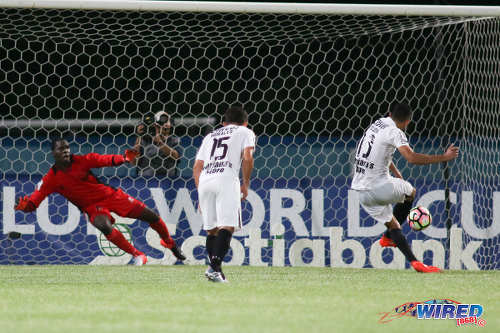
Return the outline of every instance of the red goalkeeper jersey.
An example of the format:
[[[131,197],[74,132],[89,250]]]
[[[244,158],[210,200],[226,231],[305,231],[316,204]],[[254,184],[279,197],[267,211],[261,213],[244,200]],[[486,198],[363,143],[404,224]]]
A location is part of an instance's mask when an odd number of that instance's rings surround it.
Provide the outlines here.
[[[126,159],[121,155],[102,155],[95,153],[91,153],[84,155],[71,155],[72,162],[70,167],[64,171],[57,170],[54,165],[42,179],[41,185],[36,191],[32,193],[29,199],[36,207],[50,194],[55,192],[61,194],[76,206],[83,210],[84,208],[108,198],[117,191],[108,185],[100,183],[90,170],[92,168],[111,166],[116,166],[124,163]]]

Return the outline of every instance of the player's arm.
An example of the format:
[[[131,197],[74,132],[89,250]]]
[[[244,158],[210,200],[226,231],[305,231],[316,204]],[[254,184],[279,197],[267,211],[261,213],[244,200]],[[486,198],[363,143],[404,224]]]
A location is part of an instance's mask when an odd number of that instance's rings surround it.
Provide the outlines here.
[[[195,182],[196,188],[198,188],[200,175],[202,171],[204,165],[204,161],[202,160],[200,160],[196,159],[193,168],[193,177]]]
[[[253,157],[254,147],[247,147],[243,150],[242,163],[242,184],[241,186],[242,200],[246,199],[250,182],[250,178],[254,165],[254,159]]]
[[[394,177],[398,178],[403,179],[403,178],[400,172],[393,162],[391,160],[391,163],[389,167],[391,172],[394,176]]]
[[[141,137],[137,137],[135,142],[134,145],[133,149],[137,151],[139,151],[141,146]]]
[[[141,151],[142,138],[139,135],[136,139],[136,140],[133,147],[133,151],[138,152],[140,153]],[[136,161],[134,159],[134,165]]]
[[[18,197],[16,201],[15,210],[20,210],[26,212],[31,212],[35,210],[46,197],[50,194],[54,192],[53,188],[50,184],[49,176],[45,176],[43,179],[41,184],[39,188],[33,192],[30,196]]]
[[[408,162],[413,164],[422,165],[442,162],[446,162],[454,159],[458,157],[459,148],[451,144],[443,154],[436,155],[432,155],[417,153],[412,150],[410,146],[405,145],[398,147],[398,150],[401,154]]]
[[[162,151],[165,155],[170,157],[176,160],[180,158],[180,152],[175,149],[167,144],[160,135],[157,135],[154,139],[155,144],[158,145],[160,151]]]

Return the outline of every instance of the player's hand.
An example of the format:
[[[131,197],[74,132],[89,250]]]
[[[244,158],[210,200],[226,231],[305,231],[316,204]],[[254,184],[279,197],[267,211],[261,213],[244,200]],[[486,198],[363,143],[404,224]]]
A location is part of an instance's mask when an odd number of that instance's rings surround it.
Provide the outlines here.
[[[32,211],[36,208],[34,204],[29,200],[28,196],[23,196],[25,197],[18,197],[16,201],[15,210],[19,210],[27,212],[31,212]]]
[[[126,162],[131,163],[131,164],[134,163],[136,158],[139,154],[139,152],[135,150],[131,150],[127,149],[125,152],[124,157]]]
[[[153,143],[157,145],[162,145],[165,141],[161,135],[157,134],[158,135],[155,135],[153,139]]]
[[[145,126],[143,124],[139,124],[136,128],[136,133],[139,135],[143,135],[145,131]]]
[[[241,201],[245,200],[248,195],[248,186],[244,184],[242,184],[240,188],[241,194]]]
[[[448,161],[452,160],[458,157],[459,149],[458,147],[454,146],[454,144],[451,144],[447,149],[445,153],[443,154],[447,162]]]

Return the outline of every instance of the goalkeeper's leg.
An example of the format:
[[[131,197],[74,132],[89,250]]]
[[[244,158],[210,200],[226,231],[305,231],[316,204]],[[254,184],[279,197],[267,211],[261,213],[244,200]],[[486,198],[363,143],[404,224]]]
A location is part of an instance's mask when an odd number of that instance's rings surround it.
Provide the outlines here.
[[[144,221],[149,223],[152,229],[153,229],[157,232],[161,239],[161,245],[171,250],[178,260],[182,261],[186,259],[185,255],[182,252],[177,246],[175,242],[169,233],[168,229],[165,223],[162,218],[150,209],[144,206],[144,208],[137,218]]]
[[[113,228],[110,218],[106,215],[96,215],[93,220],[93,225],[102,232],[109,241],[114,244],[119,248],[128,253],[134,256],[134,265],[140,265],[147,263],[147,257],[140,251],[135,248],[123,235],[117,228]]]

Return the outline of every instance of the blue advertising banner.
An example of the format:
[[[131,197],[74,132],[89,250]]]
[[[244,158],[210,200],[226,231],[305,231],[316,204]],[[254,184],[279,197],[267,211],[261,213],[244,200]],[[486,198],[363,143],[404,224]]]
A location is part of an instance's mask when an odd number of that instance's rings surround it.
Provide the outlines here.
[[[399,250],[392,248],[380,248],[378,240],[385,227],[368,216],[359,205],[357,192],[349,190],[350,180],[344,177],[312,178],[275,178],[253,179],[248,199],[243,204],[244,228],[235,234],[227,260],[232,265],[303,266],[405,268],[409,267]],[[40,176],[4,175],[0,182],[1,202],[0,264],[128,264],[130,256],[109,243],[86,219],[80,211],[58,194],[51,194],[34,213],[15,212],[13,208],[16,196],[32,193]],[[482,189],[481,196],[491,199],[487,206],[493,207],[493,214],[487,219],[476,217],[483,212],[474,205],[474,191],[457,191],[458,184],[451,184],[451,217],[453,226],[450,233],[449,250],[444,211],[444,185],[439,183],[427,184],[416,179],[411,181],[417,188],[416,204],[427,206],[433,216],[432,226],[420,232],[414,232],[405,224],[403,230],[416,256],[426,263],[452,269],[500,269],[500,192]],[[109,186],[118,187],[157,211],[166,222],[172,235],[188,256],[187,264],[205,264],[205,233],[202,229],[201,217],[197,211],[197,196],[192,179],[162,180],[126,177],[110,177]],[[175,264],[175,258],[159,245],[159,238],[146,222],[117,217],[116,225],[135,246],[149,256],[148,264]],[[8,236],[13,231],[22,235],[18,238]]]

